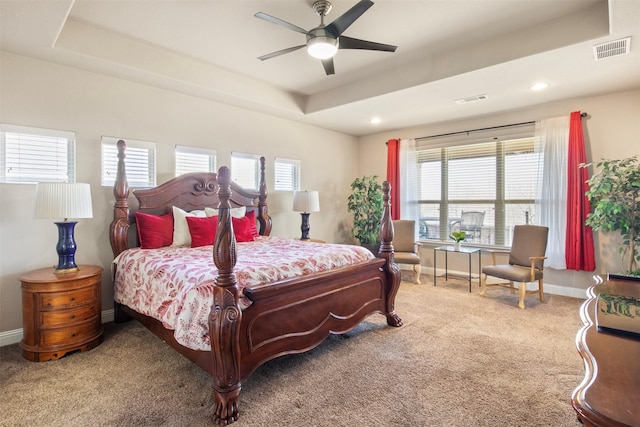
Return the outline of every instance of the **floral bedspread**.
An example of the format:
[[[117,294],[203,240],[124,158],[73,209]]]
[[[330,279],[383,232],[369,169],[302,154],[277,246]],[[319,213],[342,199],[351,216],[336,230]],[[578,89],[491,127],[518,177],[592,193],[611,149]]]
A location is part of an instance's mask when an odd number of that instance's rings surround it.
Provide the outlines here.
[[[165,247],[157,249],[129,249],[120,254],[114,261],[117,266],[114,279],[114,297],[116,301],[162,322],[165,327],[172,330],[177,341],[186,347],[197,350],[210,350],[210,341],[208,331],[208,316],[211,306],[215,276],[217,272],[212,255],[212,246],[195,247]],[[259,237],[253,242],[236,243],[237,260],[235,270],[239,288],[243,288],[332,269],[366,261],[373,258],[371,252],[359,246],[317,243],[274,237]],[[251,302],[243,297],[241,303],[246,308]]]

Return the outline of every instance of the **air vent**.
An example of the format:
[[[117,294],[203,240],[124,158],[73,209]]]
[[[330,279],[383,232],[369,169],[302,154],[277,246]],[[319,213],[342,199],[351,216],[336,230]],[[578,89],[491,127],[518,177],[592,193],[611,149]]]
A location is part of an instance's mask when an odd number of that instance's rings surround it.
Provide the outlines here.
[[[627,36],[627,38],[605,43],[593,46],[594,58],[596,60],[600,60],[611,57],[626,54],[630,52],[630,42],[631,38]]]
[[[488,99],[488,96],[485,94],[480,94],[482,95],[477,95],[465,98],[455,100],[454,102],[458,104],[465,104],[473,102],[480,101]]]

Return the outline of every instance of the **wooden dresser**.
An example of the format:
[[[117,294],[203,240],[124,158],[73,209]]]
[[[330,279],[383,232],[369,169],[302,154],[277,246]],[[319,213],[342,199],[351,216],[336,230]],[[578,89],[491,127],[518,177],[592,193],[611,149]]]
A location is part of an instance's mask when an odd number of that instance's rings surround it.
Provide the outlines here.
[[[24,357],[31,361],[41,361],[56,360],[70,352],[90,350],[102,342],[103,329],[101,323],[101,281],[103,269],[97,266],[81,265],[76,273],[54,274],[54,268],[48,268],[31,271],[21,276],[23,313],[23,339],[21,343]]]
[[[618,287],[628,295],[630,289],[640,295],[640,283],[631,283],[625,280],[602,280],[588,290],[588,299],[581,308],[581,317],[585,326],[577,333],[576,346],[585,364],[585,377],[581,384],[573,391],[572,404],[580,420],[586,426],[627,426],[640,427],[640,338],[609,332],[601,332],[597,329],[596,310],[599,293],[604,290],[615,293]]]

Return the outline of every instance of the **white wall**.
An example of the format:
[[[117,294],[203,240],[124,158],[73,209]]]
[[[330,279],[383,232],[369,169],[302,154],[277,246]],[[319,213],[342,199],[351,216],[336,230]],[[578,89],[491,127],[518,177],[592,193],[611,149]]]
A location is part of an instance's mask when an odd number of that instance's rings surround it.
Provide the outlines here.
[[[2,52],[0,75],[0,123],[76,131],[77,181],[91,183],[94,218],[79,220],[75,233],[77,244],[76,262],[103,266],[105,270],[102,293],[103,311],[113,307],[109,270],[112,257],[107,230],[113,214],[112,190],[100,186],[101,135],[157,142],[158,184],[174,176],[174,148],[176,144],[217,149],[218,165],[229,165],[231,150],[264,155],[267,160],[268,189],[273,190],[273,161],[276,156],[297,159],[302,161],[302,186],[306,189],[319,190],[321,211],[311,215],[311,237],[332,242],[344,242],[350,239],[346,204],[350,183],[357,174],[358,154],[356,138],[338,133],[144,85]],[[56,251],[57,231],[53,221],[33,219],[35,184],[0,184],[0,333],[22,328],[21,300],[19,275],[30,270],[55,265],[57,261]],[[272,236],[300,237],[300,215],[290,211],[291,194],[277,194],[271,191],[269,200],[274,202],[271,211],[274,222]]]
[[[391,138],[409,138],[563,115],[576,110],[586,111],[590,116],[584,120],[588,160],[597,160],[602,157],[617,158],[640,154],[640,90],[630,92],[571,100],[469,120],[423,126],[378,134],[358,139],[342,134],[144,85],[2,52],[0,59],[0,122],[4,123],[75,131],[77,140],[77,181],[91,183],[94,218],[80,220],[76,228],[77,262],[102,265],[106,271],[103,282],[103,310],[112,307],[111,281],[108,272],[112,256],[107,233],[112,214],[112,189],[100,187],[100,137],[104,135],[157,142],[158,183],[173,177],[174,144],[217,149],[219,165],[229,164],[230,152],[234,150],[265,155],[270,166],[277,155],[302,160],[302,184],[304,188],[318,190],[321,197],[321,212],[311,214],[311,237],[334,242],[350,242],[349,230],[351,219],[346,210],[346,199],[352,179],[356,176],[375,174],[384,177],[386,173],[386,141]],[[55,249],[57,231],[52,221],[33,219],[35,184],[0,184],[0,345],[3,332],[19,330],[22,326],[19,275],[26,271],[53,265],[58,261]],[[273,235],[299,237],[300,214],[285,211],[290,205],[291,195],[270,193],[274,222]],[[591,284],[592,273],[547,271],[544,282],[557,285],[568,294],[580,293]],[[598,233],[596,237],[597,255],[597,274],[620,270],[621,266],[615,250],[617,237]],[[423,251],[423,266],[432,267],[432,251],[427,247]],[[268,176],[269,189],[273,189],[273,175]]]
[[[587,161],[597,161],[602,158],[614,159],[640,155],[640,90],[555,102],[517,111],[513,111],[466,120],[415,127],[372,135],[360,139],[360,175],[376,174],[382,177],[386,177],[386,141],[393,138],[417,138],[432,135],[536,120],[565,115],[575,111],[587,112],[589,116],[583,119]],[[576,296],[584,294],[584,290],[593,283],[592,275],[622,271],[622,265],[616,249],[621,240],[619,235],[595,233],[596,257],[596,272],[556,271],[558,270],[545,269],[545,284],[556,285],[550,287],[557,293]],[[426,244],[422,249],[423,266],[433,267],[433,245]],[[485,256],[482,263],[490,263],[490,256]],[[458,269],[466,271],[466,266],[453,266]],[[473,270],[477,272],[477,268],[474,264]],[[430,268],[422,270],[429,272]]]

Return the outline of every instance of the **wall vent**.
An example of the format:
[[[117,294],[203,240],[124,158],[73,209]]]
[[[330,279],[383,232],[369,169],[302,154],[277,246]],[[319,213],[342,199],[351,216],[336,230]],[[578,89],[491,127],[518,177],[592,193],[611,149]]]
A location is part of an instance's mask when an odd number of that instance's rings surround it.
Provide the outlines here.
[[[593,46],[594,58],[596,60],[600,60],[614,56],[626,54],[630,52],[630,44],[631,36],[626,38],[622,39],[597,45]]]
[[[485,94],[480,94],[482,95],[477,95],[465,98],[455,100],[454,102],[458,104],[465,104],[469,103],[488,99],[488,96]]]

